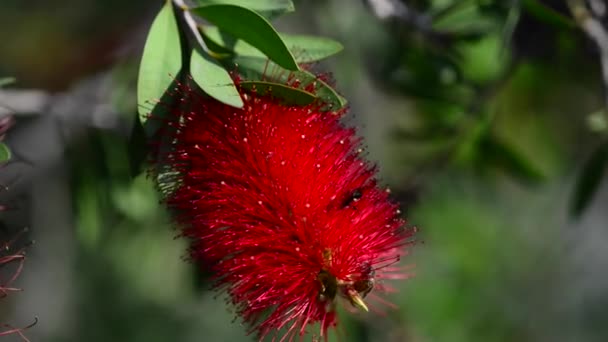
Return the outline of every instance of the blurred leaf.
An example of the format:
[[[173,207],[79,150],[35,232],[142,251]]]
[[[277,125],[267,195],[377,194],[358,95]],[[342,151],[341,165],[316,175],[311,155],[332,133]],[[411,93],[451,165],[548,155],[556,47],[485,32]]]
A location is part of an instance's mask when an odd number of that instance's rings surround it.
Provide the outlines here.
[[[454,137],[458,132],[456,127],[444,127],[438,126],[436,127],[418,127],[414,129],[404,130],[406,129],[396,129],[391,132],[391,138],[392,138],[399,142],[423,142],[432,140],[435,141],[449,140],[454,138]]]
[[[301,35],[292,35],[280,33],[280,36],[290,50],[295,56],[297,63],[309,63],[321,60],[329,57],[341,51],[343,48],[342,44],[329,38]],[[233,51],[238,55],[246,57],[257,57],[262,58],[266,57],[261,51],[242,40],[238,40],[226,33],[220,31],[217,27],[211,26],[206,26],[202,29],[204,35],[215,44],[226,50]]]
[[[11,152],[8,146],[5,144],[1,142],[0,143],[0,163],[3,163],[8,162],[11,158]]]
[[[238,66],[244,77],[249,80],[255,80],[270,81],[278,83],[283,83],[288,82],[287,78],[290,78],[298,82],[298,89],[304,89],[311,84],[316,89],[312,92],[326,104],[331,109],[335,110],[341,108],[347,104],[346,99],[341,96],[328,84],[310,72],[302,70],[298,71],[288,71],[271,62],[266,59],[251,57],[237,57],[234,61]]]
[[[103,210],[103,201],[98,194],[103,191],[96,182],[99,178],[91,168],[80,168],[78,177],[78,183],[74,188],[75,194],[74,198],[76,202],[76,209],[75,217],[78,229],[77,228],[76,235],[80,244],[87,249],[91,249],[96,247],[102,234]]]
[[[452,157],[455,162],[463,166],[469,166],[479,159],[481,151],[480,150],[481,143],[488,133],[489,127],[489,120],[480,120],[473,125],[466,133],[461,141]]]
[[[545,179],[544,174],[527,158],[511,146],[490,135],[485,137],[481,141],[481,153],[483,158],[487,161],[502,169],[521,180],[532,183],[537,183]]]
[[[130,183],[114,187],[110,189],[113,208],[123,216],[133,222],[141,224],[143,227],[150,222],[154,222],[157,217],[164,217],[165,211],[159,211],[159,196],[152,179],[145,174],[141,174],[132,179]],[[146,232],[150,232],[151,228],[142,228],[141,231]],[[157,222],[160,227],[166,222]]]
[[[470,0],[433,0],[429,2],[431,3],[431,7],[428,11],[428,14],[435,20],[439,20],[443,17],[448,15],[452,12],[458,10],[462,6],[470,6],[473,2]]]
[[[466,104],[449,104],[437,101],[419,101],[417,103],[417,107],[424,116],[424,126],[421,130],[437,130],[441,132],[432,135],[444,135],[446,130],[456,133],[459,129],[457,128],[462,124],[462,120],[465,119],[468,114],[468,109]]]
[[[111,189],[113,179],[109,170],[112,165],[118,164],[122,161],[109,159],[104,148],[100,131],[91,130],[76,143],[70,145],[67,152],[70,157],[71,167],[70,178],[72,194],[74,201],[74,213],[76,225],[76,236],[80,245],[87,249],[97,248],[105,224],[114,220],[114,216],[107,214],[110,207],[109,198],[109,189]],[[120,149],[124,145],[119,141],[114,141],[113,148]]]
[[[394,53],[386,58],[385,66],[380,69],[377,77],[379,82],[392,86],[388,90],[398,90],[406,95],[431,102],[440,102],[465,105],[474,94],[474,89],[462,81],[463,77],[459,61],[456,57],[430,49],[426,46],[414,46]]]
[[[480,12],[486,15],[495,15],[499,16],[503,15],[507,12],[515,7],[517,7],[518,3],[509,1],[482,0],[476,0],[477,5]]]
[[[521,7],[515,5],[510,8],[507,15],[502,31],[502,54],[506,53],[511,44],[515,30],[520,20],[521,14]]]
[[[109,96],[109,103],[116,112],[120,113],[120,117],[131,123],[134,116],[137,121],[140,121],[137,115],[135,116],[132,114],[137,112],[137,102],[133,100],[137,95],[137,84],[139,61],[134,61],[131,60],[123,62],[119,62],[110,69],[111,84],[111,88]]]
[[[248,8],[257,12],[268,18],[273,18],[286,13],[293,12],[295,9],[294,5],[291,0],[254,0],[256,1],[248,0],[196,0],[195,2],[200,6],[218,4],[228,4],[240,6]]]
[[[191,290],[189,285],[192,284],[190,265],[181,258],[186,249],[187,241],[183,239],[174,239],[175,233],[164,224],[169,219],[159,214],[164,212],[159,209],[154,189],[150,182],[140,185],[137,178],[130,189],[132,205],[141,207],[143,202],[144,211],[155,209],[156,215],[147,215],[148,221],[140,224],[149,230],[138,232],[129,231],[133,224],[125,220],[119,225],[123,231],[114,235],[103,251],[114,266],[127,285],[152,303],[170,305],[174,303],[181,298],[187,298]],[[126,197],[125,202],[130,201]],[[156,339],[148,339],[149,342]],[[147,190],[143,185],[147,186]]]
[[[485,33],[493,29],[497,28],[497,22],[494,18],[484,15],[479,11],[478,6],[474,1],[468,1],[464,0],[462,1],[455,2],[455,5],[447,7],[435,15],[432,26],[434,30],[453,33],[466,32],[470,34],[474,33]]]
[[[568,17],[549,7],[537,0],[522,0],[522,5],[525,10],[531,15],[543,22],[547,24],[551,25],[557,28],[566,29],[573,29],[576,25],[572,19]]]
[[[608,168],[608,142],[603,142],[592,154],[583,167],[576,184],[571,206],[571,216],[575,218],[579,217],[589,205],[592,200],[605,173]]]
[[[136,119],[135,119],[128,142],[127,150],[131,175],[134,177],[140,174],[141,170],[141,164],[145,161],[147,154],[147,146],[145,133],[141,123]]]
[[[552,254],[548,252],[546,241],[548,231],[542,231],[545,226],[529,225],[519,217],[515,225],[511,212],[503,209],[515,203],[518,213],[525,212],[532,204],[529,197],[514,198],[512,194],[507,196],[495,191],[486,183],[470,178],[462,178],[450,171],[446,176],[434,179],[432,188],[428,190],[424,200],[410,210],[409,219],[422,227],[418,237],[426,243],[409,257],[411,265],[416,265],[414,278],[406,281],[399,306],[404,308],[401,315],[416,329],[415,336],[420,336],[422,341],[445,342],[489,342],[538,341],[537,335],[529,336],[529,321],[544,316],[545,300],[554,297],[540,297],[539,293],[548,295],[546,282],[538,281],[544,278],[554,280],[548,272]],[[541,231],[545,234],[532,235]]]
[[[608,130],[607,114],[605,110],[601,109],[592,113],[587,116],[587,125],[591,131],[596,132],[602,132]]]
[[[115,132],[103,132],[99,134],[99,140],[102,145],[104,157],[105,157],[103,163],[105,162],[108,174],[108,179],[119,186],[131,182],[131,170],[129,161],[128,146],[128,141],[126,137],[120,136]]]
[[[474,42],[460,42],[457,47],[462,56],[461,70],[465,78],[480,83],[490,82],[501,76],[509,62],[508,55],[502,53],[503,45],[502,46],[503,38],[499,32],[495,32],[484,37],[484,38]]]
[[[201,54],[196,48],[192,53],[190,64],[190,72],[194,80],[206,94],[228,105],[239,108],[243,108],[243,103],[239,93],[235,86],[233,81],[228,71],[214,59],[206,54]]]
[[[315,95],[302,89],[294,88],[282,84],[263,81],[245,81],[240,83],[240,86],[248,90],[253,91],[261,95],[270,95],[280,99],[285,100],[285,103],[303,106],[312,103],[316,99]]]
[[[14,77],[2,77],[4,78],[0,78],[0,87],[3,87],[7,85],[13,84],[16,80]]]
[[[139,117],[142,123],[145,123],[151,110],[155,105],[149,101],[160,100],[167,89],[171,84],[181,68],[182,59],[181,54],[180,38],[177,23],[174,14],[171,1],[167,1],[154,20],[150,29],[145,45],[139,71],[137,91]]]
[[[396,83],[404,93],[409,96],[415,97],[419,100],[423,100],[426,102],[435,102],[450,105],[465,105],[467,100],[474,95],[472,88],[465,85],[460,84],[445,86],[436,85],[435,88],[429,86],[425,87],[416,85],[416,83],[408,80],[402,83]]]
[[[545,175],[527,158],[511,146],[500,140],[491,133],[491,121],[489,116],[485,116],[484,119],[476,123],[467,133],[453,156],[455,162],[464,166],[472,166],[476,167],[493,166],[503,170],[520,180],[534,184],[539,182],[545,179]]]
[[[232,5],[208,5],[191,9],[195,13],[221,29],[231,34],[235,37],[243,40],[262,52],[277,64],[289,70],[299,70],[298,64],[289,50],[277,32],[267,20],[255,12],[244,7]]]

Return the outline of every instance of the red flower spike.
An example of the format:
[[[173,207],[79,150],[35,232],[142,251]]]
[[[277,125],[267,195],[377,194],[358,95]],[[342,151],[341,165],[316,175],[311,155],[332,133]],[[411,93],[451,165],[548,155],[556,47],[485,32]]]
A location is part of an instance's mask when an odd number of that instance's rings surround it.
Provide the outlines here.
[[[291,340],[306,333],[309,325],[320,324],[319,338],[327,339],[328,330],[337,325],[336,302],[340,297],[349,305],[367,311],[364,299],[372,289],[383,289],[383,280],[406,278],[404,272],[393,265],[399,261],[413,233],[405,229],[396,204],[390,201],[388,192],[379,188],[374,178],[376,170],[359,156],[360,139],[356,138],[354,129],[345,128],[339,120],[344,111],[322,112],[319,104],[302,107],[286,105],[274,98],[253,93],[244,94],[244,109],[236,109],[199,94],[183,85],[181,106],[174,109],[160,141],[172,141],[171,148],[158,162],[162,169],[177,171],[175,187],[166,200],[185,236],[192,240],[191,257],[209,266],[214,273],[216,288],[227,292],[242,319],[260,339],[272,334],[277,339],[280,330],[286,331],[281,340]]]
[[[25,260],[26,258],[25,249],[31,242],[19,250],[13,250],[14,246],[19,238],[27,231],[27,229],[23,229],[13,238],[5,242],[0,243],[0,272],[4,272],[4,276],[0,278],[0,300],[4,299],[8,294],[22,290],[13,286],[13,284],[20,275],[23,269]],[[24,335],[24,331],[36,325],[38,320],[36,317],[35,321],[29,325],[24,327],[15,327],[9,324],[4,323],[0,324],[0,337],[11,335],[18,335],[22,341],[29,342],[30,340]]]

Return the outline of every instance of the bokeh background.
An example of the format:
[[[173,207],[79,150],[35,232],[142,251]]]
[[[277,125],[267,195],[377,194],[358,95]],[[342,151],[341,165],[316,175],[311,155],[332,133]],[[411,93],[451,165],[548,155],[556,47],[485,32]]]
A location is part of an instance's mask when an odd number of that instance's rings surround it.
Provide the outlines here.
[[[398,284],[400,292],[388,298],[399,307],[384,314],[343,314],[344,341],[470,342],[475,341],[608,341],[608,182],[603,180],[608,129],[600,57],[596,44],[578,25],[568,4],[599,10],[582,1],[416,0],[407,1],[299,0],[294,13],[276,20],[276,26],[285,32],[324,35],[343,42],[345,50],[318,67],[333,72],[339,89],[350,102],[349,125],[356,125],[365,140],[368,159],[379,164],[381,182],[390,186],[411,226],[419,227],[418,242],[405,262],[415,266],[416,277]],[[1,201],[10,208],[1,212],[0,236],[6,238],[28,228],[20,243],[35,240],[17,284],[23,291],[0,299],[0,322],[23,327],[38,318],[38,323],[25,333],[33,341],[252,341],[221,297],[208,290],[207,277],[183,259],[186,243],[176,238],[151,182],[143,175],[133,175],[130,135],[136,112],[137,69],[147,29],[163,1],[71,0],[2,0],[0,6],[0,76],[14,76],[17,82],[0,90],[0,115],[15,115],[16,123],[5,138],[13,153],[12,161],[0,169]],[[16,335],[1,340],[20,341]]]

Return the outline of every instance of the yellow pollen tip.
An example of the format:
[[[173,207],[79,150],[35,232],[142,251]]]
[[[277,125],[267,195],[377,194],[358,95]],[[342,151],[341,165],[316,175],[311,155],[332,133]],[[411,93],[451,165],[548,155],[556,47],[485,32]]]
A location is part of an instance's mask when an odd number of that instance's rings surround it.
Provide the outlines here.
[[[359,294],[355,291],[349,291],[349,294],[348,294],[351,304],[357,308],[358,308],[365,311],[365,312],[369,312],[369,310],[367,306]]]

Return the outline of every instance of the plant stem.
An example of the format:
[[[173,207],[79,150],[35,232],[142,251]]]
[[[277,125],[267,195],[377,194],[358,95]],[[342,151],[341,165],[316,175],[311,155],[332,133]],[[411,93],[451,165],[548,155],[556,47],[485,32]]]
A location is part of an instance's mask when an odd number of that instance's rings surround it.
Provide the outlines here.
[[[607,16],[606,4],[599,0],[588,0],[589,6],[589,10],[584,0],[567,0],[568,5],[576,21],[589,38],[595,42],[599,50],[605,94],[604,97],[605,114],[608,121],[608,32],[602,23],[602,18]]]

